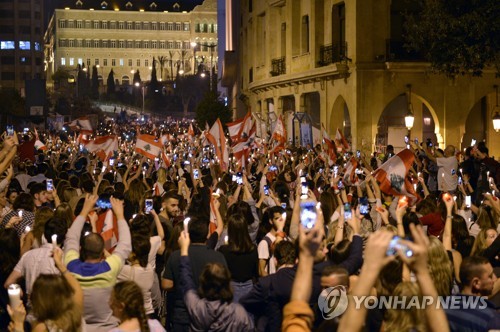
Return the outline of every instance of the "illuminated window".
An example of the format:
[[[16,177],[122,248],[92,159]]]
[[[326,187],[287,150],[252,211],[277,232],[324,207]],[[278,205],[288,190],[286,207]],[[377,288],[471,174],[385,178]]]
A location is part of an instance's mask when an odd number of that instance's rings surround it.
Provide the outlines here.
[[[24,50],[30,50],[30,41],[19,41],[19,49]]]
[[[6,50],[9,49],[15,49],[15,42],[13,41],[0,41],[0,49]]]
[[[119,59],[119,64],[120,66],[124,66],[124,59]]]
[[[63,56],[61,59],[61,65],[64,66],[66,65],[66,60]]]
[[[70,66],[74,66],[74,58],[69,58],[69,64]]]

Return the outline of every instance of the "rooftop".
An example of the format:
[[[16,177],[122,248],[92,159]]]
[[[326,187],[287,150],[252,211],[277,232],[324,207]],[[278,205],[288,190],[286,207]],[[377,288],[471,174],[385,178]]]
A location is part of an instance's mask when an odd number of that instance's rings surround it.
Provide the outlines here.
[[[59,0],[56,8],[83,9],[105,10],[134,11],[144,11],[165,12],[163,11],[176,12],[191,11],[198,5],[200,5],[205,1],[201,0]]]

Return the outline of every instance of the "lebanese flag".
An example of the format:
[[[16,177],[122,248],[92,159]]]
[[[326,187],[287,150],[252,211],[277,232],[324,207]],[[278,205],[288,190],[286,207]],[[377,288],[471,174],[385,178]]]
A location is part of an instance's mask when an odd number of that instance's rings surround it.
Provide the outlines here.
[[[273,132],[270,140],[275,142],[272,146],[270,153],[273,154],[285,148],[286,138],[286,131],[281,117],[280,115],[277,121]]]
[[[354,184],[356,181],[356,176],[355,172],[358,165],[358,163],[354,156],[347,162],[346,167],[344,174],[344,181],[348,184]]]
[[[193,140],[195,133],[194,134],[194,129],[192,123],[190,123],[187,134],[190,140]]]
[[[328,133],[322,123],[322,134],[324,143],[327,145],[328,149],[327,153],[329,158],[333,163],[336,161],[337,157],[335,150],[336,150],[335,144],[331,139]]]
[[[140,154],[150,159],[154,159],[161,153],[162,149],[162,143],[158,140],[157,140],[155,136],[146,134],[142,134],[137,136],[135,151]]]
[[[228,169],[229,161],[229,155],[228,150],[226,146],[226,140],[224,134],[223,127],[221,123],[219,117],[215,122],[211,129],[205,134],[208,141],[214,146],[216,154],[219,160],[222,170],[225,171]]]
[[[240,161],[240,166],[245,168],[248,157],[250,153],[251,149],[257,147],[255,140],[256,140],[256,127],[255,122],[252,128],[249,133],[249,137],[245,141],[241,141],[233,145],[232,148],[233,154],[236,159]]]
[[[349,144],[343,135],[341,131],[337,128],[335,139],[335,143],[337,147],[340,147],[340,151],[344,150],[345,151],[351,150]]]
[[[228,124],[227,125],[231,139],[235,143],[246,141],[250,135],[250,132],[254,126],[254,121],[251,115],[251,112],[248,112],[244,118]]]
[[[380,166],[373,174],[375,178],[380,184],[380,188],[385,194],[398,196],[403,195],[408,197],[410,201],[410,205],[416,204],[418,197],[411,182],[408,178],[407,175],[414,161],[415,156],[413,152],[407,148],[403,150]]]
[[[79,131],[85,133],[91,134],[93,133],[93,129],[89,119],[86,117],[81,117],[79,118],[74,120],[68,124],[72,131]]]
[[[46,151],[47,149],[47,148],[44,143],[40,141],[38,133],[36,128],[34,129],[35,133],[35,140],[36,138],[35,145],[35,149],[38,150]]]
[[[171,165],[170,160],[164,150],[162,150],[161,155],[162,160],[166,168],[169,168]]]
[[[118,230],[117,221],[111,209],[108,209],[104,214],[100,214],[96,225],[98,230],[101,229],[101,233],[100,234],[104,241],[106,250],[111,253],[114,249],[117,244],[118,240]]]
[[[97,136],[94,140],[84,143],[85,147],[89,152],[94,153],[98,156],[100,160],[105,161],[114,154],[114,152],[118,150],[118,138],[114,135],[109,135],[107,136]]]

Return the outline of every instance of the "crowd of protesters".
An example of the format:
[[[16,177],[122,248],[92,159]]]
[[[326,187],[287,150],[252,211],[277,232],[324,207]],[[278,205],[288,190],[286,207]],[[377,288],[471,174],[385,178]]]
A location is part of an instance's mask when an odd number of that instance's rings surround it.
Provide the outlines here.
[[[500,164],[492,158],[483,142],[459,152],[454,146],[438,149],[429,141],[419,144],[410,141],[403,157],[389,148],[386,153],[367,157],[363,153],[335,150],[335,161],[321,143],[314,147],[285,147],[269,155],[264,143],[251,150],[243,164],[230,156],[227,169],[220,164],[213,147],[202,136],[186,134],[192,121],[129,124],[110,121],[97,127],[93,135],[118,135],[118,150],[103,160],[87,151],[72,132],[4,133],[0,153],[0,304],[0,329],[14,331],[377,331],[484,331],[500,329],[500,280],[495,277],[500,272],[500,192]],[[357,306],[353,298],[401,296],[408,302],[413,298],[429,297],[434,303],[418,308]],[[148,159],[134,149],[135,138],[142,133],[168,137],[163,148],[168,159]],[[332,290],[342,291],[349,301],[341,303],[329,297]],[[438,297],[453,298],[454,307],[435,306]],[[471,309],[467,304],[481,296],[483,306]],[[390,172],[408,164],[400,178]],[[45,142],[43,149],[35,150],[37,140]]]

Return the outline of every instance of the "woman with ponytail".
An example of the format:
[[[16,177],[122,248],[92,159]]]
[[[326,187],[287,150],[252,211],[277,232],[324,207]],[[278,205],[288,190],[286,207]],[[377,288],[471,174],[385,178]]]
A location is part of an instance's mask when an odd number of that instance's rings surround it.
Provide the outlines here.
[[[124,281],[116,284],[113,289],[110,299],[109,304],[114,316],[120,320],[120,325],[116,328],[109,331],[111,332],[165,332],[159,321],[148,319],[144,309],[144,302],[141,289],[134,281]]]

